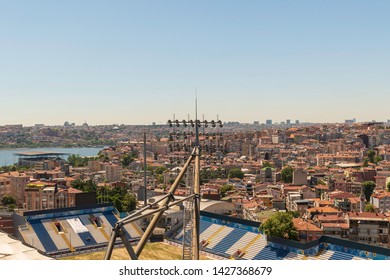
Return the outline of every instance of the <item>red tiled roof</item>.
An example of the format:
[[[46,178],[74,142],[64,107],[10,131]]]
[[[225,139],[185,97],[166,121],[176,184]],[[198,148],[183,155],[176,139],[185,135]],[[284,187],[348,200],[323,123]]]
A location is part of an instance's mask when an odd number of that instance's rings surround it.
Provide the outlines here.
[[[336,209],[332,207],[328,206],[323,206],[325,207],[316,207],[307,209],[307,211],[312,212],[310,213],[314,213],[318,211],[320,213],[336,213],[341,212]]]
[[[381,213],[363,212],[348,212],[347,216],[348,214],[349,219],[354,220],[373,220],[384,221],[388,221],[388,217]]]
[[[324,228],[335,228],[348,229],[349,227],[347,223],[321,223],[321,227]]]
[[[293,221],[295,228],[299,231],[315,231],[320,232],[323,230],[321,229],[315,225],[300,218],[294,218]]]

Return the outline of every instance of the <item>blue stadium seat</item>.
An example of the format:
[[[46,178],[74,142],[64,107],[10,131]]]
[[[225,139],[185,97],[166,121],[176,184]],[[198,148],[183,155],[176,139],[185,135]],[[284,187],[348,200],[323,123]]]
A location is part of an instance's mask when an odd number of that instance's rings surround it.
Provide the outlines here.
[[[268,246],[264,248],[252,259],[257,260],[281,260],[287,256],[289,252],[289,251],[282,250],[280,249],[276,249]]]
[[[117,217],[111,212],[107,212],[103,213],[103,214],[109,222],[110,223],[112,227],[114,227],[116,222],[118,221]]]
[[[30,223],[46,251],[47,252],[53,252],[58,251],[58,249],[44,226],[41,221],[37,220],[30,221]]]
[[[85,232],[81,233],[78,233],[78,234],[86,246],[90,245],[94,245],[98,243],[96,241],[93,237],[90,232]]]
[[[224,253],[235,243],[248,232],[240,229],[235,229],[232,231],[226,236],[217,244],[210,250],[220,253]]]
[[[106,218],[112,227],[115,227],[115,225],[118,220],[116,216],[115,216],[113,212],[104,212],[103,214]],[[126,229],[124,229],[126,236],[128,240],[132,239],[132,238],[129,233],[128,233]]]
[[[204,232],[207,228],[211,226],[213,223],[201,220],[200,221],[200,234]]]
[[[335,251],[333,255],[328,259],[331,260],[352,260],[354,256],[349,254],[336,251]]]

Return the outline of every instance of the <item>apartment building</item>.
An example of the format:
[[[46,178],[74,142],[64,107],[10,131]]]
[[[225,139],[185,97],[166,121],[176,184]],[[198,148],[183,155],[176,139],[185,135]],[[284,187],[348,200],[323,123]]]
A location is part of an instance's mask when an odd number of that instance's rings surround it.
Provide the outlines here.
[[[359,153],[357,152],[351,152],[347,153],[327,154],[318,154],[316,158],[317,160],[317,166],[324,166],[328,164],[329,163],[357,163],[361,162],[361,157]]]
[[[12,193],[11,181],[9,177],[0,175],[0,197],[4,196],[5,195],[11,195]]]
[[[114,164],[105,164],[104,169],[105,167],[106,177],[107,181],[111,183],[112,182],[116,182],[120,180],[122,176],[122,170],[121,166]]]
[[[297,169],[293,171],[293,185],[304,185],[308,183],[308,178],[307,171],[306,171],[302,169]]]
[[[349,226],[349,239],[355,241],[367,243],[380,243],[387,244],[389,241],[389,218],[382,213],[360,212],[350,212],[346,214],[346,219]]]
[[[27,184],[25,191],[25,201],[24,206],[25,210],[39,210],[59,208],[76,206],[76,195],[83,192],[71,187],[66,187],[62,188],[52,182],[44,182],[38,181]]]
[[[300,218],[294,218],[293,221],[295,227],[298,233],[298,240],[301,242],[309,242],[318,239],[322,236],[323,232],[323,230],[312,223],[308,221],[304,220]]]
[[[381,193],[375,194],[371,196],[370,203],[375,206],[374,207],[378,209],[379,212],[390,212],[390,192],[383,192]]]

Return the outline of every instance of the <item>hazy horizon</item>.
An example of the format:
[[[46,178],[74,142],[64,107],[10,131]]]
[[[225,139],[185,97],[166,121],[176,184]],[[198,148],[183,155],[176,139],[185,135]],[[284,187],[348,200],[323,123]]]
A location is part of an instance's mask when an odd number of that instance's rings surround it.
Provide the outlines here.
[[[341,123],[348,119],[356,118],[358,122],[390,119],[387,106],[390,100],[390,27],[390,1],[299,1],[287,2],[265,1],[181,1],[177,0],[155,1],[63,1],[23,1],[0,3],[0,22],[3,27],[0,31],[0,87],[1,97],[0,124],[22,124],[28,126],[41,123],[48,125],[62,125],[65,121],[95,125],[102,124],[163,124],[175,114],[177,119],[194,118],[195,91],[197,91],[199,116],[205,115],[205,119],[216,119],[217,113],[221,120],[245,123],[264,122],[268,119],[278,122],[286,120],[319,123]]]

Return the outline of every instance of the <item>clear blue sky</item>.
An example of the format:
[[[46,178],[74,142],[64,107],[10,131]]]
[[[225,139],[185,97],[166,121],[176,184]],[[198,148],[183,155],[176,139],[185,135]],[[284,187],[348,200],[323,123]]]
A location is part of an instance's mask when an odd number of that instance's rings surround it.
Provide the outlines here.
[[[199,112],[209,119],[215,118],[219,113],[221,120],[247,122],[272,120],[298,119],[302,121],[337,122],[356,117],[358,121],[390,119],[390,1],[341,1],[337,0],[275,1],[178,0],[144,1],[70,1],[0,1],[0,124],[20,123],[31,125],[36,123],[63,124],[65,120],[79,124],[85,121],[91,124],[136,124],[165,123],[174,113],[181,119],[194,114],[195,87],[198,93]]]

